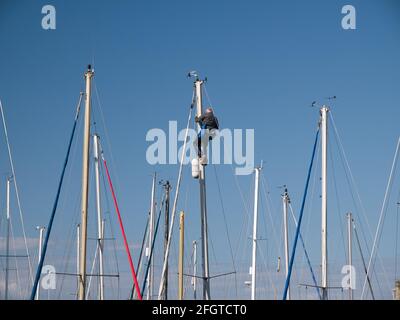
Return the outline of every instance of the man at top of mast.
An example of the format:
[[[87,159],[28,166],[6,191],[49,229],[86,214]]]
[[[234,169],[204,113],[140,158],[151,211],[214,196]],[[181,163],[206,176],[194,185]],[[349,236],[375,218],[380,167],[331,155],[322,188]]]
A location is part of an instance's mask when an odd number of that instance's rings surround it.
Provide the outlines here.
[[[216,135],[216,131],[219,129],[219,125],[217,117],[215,116],[212,108],[208,107],[204,113],[200,117],[196,116],[195,118],[195,122],[199,123],[201,129],[198,134],[197,144],[198,152],[198,156],[202,165],[207,165],[207,151],[208,141],[212,139]]]

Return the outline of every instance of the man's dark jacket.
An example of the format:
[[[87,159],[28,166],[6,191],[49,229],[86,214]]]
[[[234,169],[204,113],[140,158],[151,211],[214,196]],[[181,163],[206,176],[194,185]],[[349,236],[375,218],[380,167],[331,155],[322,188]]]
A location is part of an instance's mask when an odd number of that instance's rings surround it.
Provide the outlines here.
[[[218,119],[214,116],[213,112],[206,112],[198,118],[200,125],[206,129],[219,129]]]

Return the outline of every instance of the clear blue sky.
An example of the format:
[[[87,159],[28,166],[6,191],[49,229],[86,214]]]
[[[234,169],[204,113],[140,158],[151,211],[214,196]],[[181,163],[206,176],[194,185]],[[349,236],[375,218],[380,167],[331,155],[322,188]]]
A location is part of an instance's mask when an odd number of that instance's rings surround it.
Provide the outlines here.
[[[186,1],[15,1],[1,0],[0,5],[0,96],[6,113],[28,236],[37,238],[36,224],[47,225],[73,120],[79,93],[84,87],[83,74],[89,62],[95,66],[95,80],[107,128],[102,127],[97,98],[93,100],[95,117],[112,170],[129,239],[132,244],[140,244],[150,200],[151,174],[156,170],[160,178],[176,181],[178,165],[152,167],[146,161],[146,132],[152,128],[168,129],[168,120],[177,120],[179,129],[184,128],[193,84],[185,76],[193,68],[209,79],[207,89],[222,126],[228,128],[255,128],[256,162],[265,161],[264,176],[268,183],[272,208],[270,213],[263,212],[261,235],[269,239],[260,247],[268,256],[269,269],[275,269],[277,256],[283,253],[273,240],[273,232],[281,239],[280,185],[288,185],[296,215],[299,209],[319,111],[309,107],[312,101],[335,94],[338,98],[331,106],[373,232],[376,224],[398,135],[400,62],[400,5],[396,0],[346,1]],[[52,252],[57,252],[57,244],[72,240],[69,231],[78,220],[80,183],[82,126],[80,125],[73,156],[55,225]],[[333,148],[334,168],[341,201],[336,201],[333,183],[330,189],[331,228],[329,235],[331,256],[335,263],[344,264],[343,245],[338,218],[344,226],[346,211],[354,210],[337,149]],[[232,245],[235,251],[241,241],[250,249],[249,230],[240,231],[247,218],[229,165],[217,167]],[[212,263],[219,272],[230,272],[232,266],[214,171],[210,165],[208,187],[210,236],[215,254]],[[198,188],[186,169],[179,208],[187,210],[187,255],[190,256],[190,242],[199,237]],[[320,257],[319,187],[317,182],[313,206],[305,218],[310,224],[306,238],[313,264],[317,271]],[[380,254],[391,261],[386,267],[393,269],[395,204],[400,179],[394,186]],[[53,4],[57,11],[57,29],[45,31],[41,27],[41,7],[46,4]],[[350,3],[357,9],[357,30],[341,29],[341,7]],[[252,181],[250,177],[237,177],[251,210]],[[238,272],[246,273],[250,259],[244,249],[238,249]],[[1,145],[0,167],[2,176],[9,172],[5,144]],[[121,255],[120,269],[128,270],[125,256]],[[249,293],[240,282],[239,288],[245,298]],[[394,275],[391,269],[388,276],[392,285]],[[92,200],[90,208],[93,220],[95,214]],[[1,195],[6,191],[3,182],[0,186]],[[135,260],[139,249],[133,247]],[[90,231],[95,234],[94,219]],[[13,202],[16,222],[18,212]]]

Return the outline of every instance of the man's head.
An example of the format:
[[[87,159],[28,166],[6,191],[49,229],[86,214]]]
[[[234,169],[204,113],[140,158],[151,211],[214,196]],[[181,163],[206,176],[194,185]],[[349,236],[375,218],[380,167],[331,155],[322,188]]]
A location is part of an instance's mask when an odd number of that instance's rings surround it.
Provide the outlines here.
[[[211,107],[207,107],[206,112],[207,113],[213,113],[213,109]]]

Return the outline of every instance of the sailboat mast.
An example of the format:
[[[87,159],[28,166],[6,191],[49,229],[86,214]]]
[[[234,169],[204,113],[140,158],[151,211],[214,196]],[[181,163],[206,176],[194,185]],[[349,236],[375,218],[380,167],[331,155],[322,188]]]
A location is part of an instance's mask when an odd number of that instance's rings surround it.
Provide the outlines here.
[[[76,251],[76,265],[77,283],[77,298],[79,293],[80,277],[80,238],[80,224],[77,224],[76,233],[76,246],[77,244]]]
[[[98,143],[99,138],[97,134],[93,134],[93,147],[94,157],[95,173],[96,195],[97,225],[98,223],[98,253],[99,253],[98,257],[99,267],[99,300],[104,300],[104,268],[103,247],[103,238],[104,240],[103,231],[103,224],[101,207],[100,190],[100,183],[99,160],[99,147]]]
[[[89,169],[89,158],[90,136],[90,123],[91,101],[91,83],[94,73],[89,64],[89,67],[85,74],[86,86],[84,130],[83,145],[83,157],[82,180],[82,189],[81,212],[81,236],[80,243],[81,241],[80,256],[80,268],[79,273],[80,277],[78,297],[79,300],[84,300],[86,295],[85,293],[86,289],[86,260],[87,238],[87,219],[88,201]]]
[[[169,214],[170,198],[170,194],[171,186],[168,180],[167,180],[164,186],[165,190],[165,208],[164,229],[164,257],[167,251],[168,243],[169,221]],[[163,299],[166,300],[168,299],[168,261],[166,261],[166,275],[164,278]]]
[[[200,199],[201,223],[201,230],[202,252],[202,265],[203,287],[203,300],[210,300],[209,268],[208,239],[207,211],[206,200],[206,186],[205,169],[204,165],[199,164],[199,175]],[[195,82],[196,104],[196,114],[199,118],[202,114],[202,86],[204,81],[197,78]],[[201,128],[199,124],[197,124],[198,130],[200,133]]]
[[[179,252],[178,271],[178,300],[183,300],[183,276],[184,256],[184,213],[185,212],[181,211],[180,216],[180,222],[179,229],[180,233],[179,242]]]
[[[322,273],[322,299],[327,301],[328,297],[328,269],[327,262],[328,258],[327,245],[327,138],[328,132],[327,115],[330,109],[326,106],[324,106],[320,109],[321,117],[320,121],[321,129],[321,144],[322,142],[321,151],[322,153],[321,158],[322,162],[321,167],[321,191],[322,189],[321,198],[321,213],[322,217],[321,222],[322,222],[321,229],[321,251],[322,257],[321,261]]]
[[[6,191],[6,210],[7,226],[6,247],[6,261],[5,288],[5,300],[8,300],[9,282],[9,259],[10,253],[9,255],[10,247],[10,182],[11,178],[9,177],[7,178]]]
[[[257,239],[257,235],[258,213],[258,208],[259,186],[259,177],[261,168],[257,167],[256,169],[255,167],[255,177],[254,200],[254,205],[253,226],[252,249],[252,255],[251,278],[251,300],[255,300],[256,298],[256,261]]]
[[[288,230],[288,205],[290,201],[288,193],[288,189],[287,191],[286,187],[282,198],[283,200],[283,212],[284,232],[284,236],[285,256],[285,272],[286,278],[287,278],[289,271],[289,251]],[[291,299],[290,292],[290,284],[287,291],[287,294],[286,299],[289,300]]]
[[[41,253],[42,255],[43,239],[43,233],[45,229],[45,227],[41,226],[37,226],[37,230],[39,230],[39,238],[38,255],[38,263],[40,263]],[[40,284],[37,288],[36,296],[36,300],[39,300],[40,298]]]
[[[196,300],[197,298],[197,242],[195,241],[193,241],[193,275],[192,279],[193,291],[193,299]]]
[[[150,266],[150,270],[147,281],[147,300],[151,300],[153,296],[153,290],[154,268],[154,262],[153,264],[154,259],[151,259],[151,255],[155,254],[151,252],[153,247],[154,228],[155,226],[155,198],[156,178],[156,174],[155,172],[153,176],[151,196],[150,214],[149,229],[148,248],[147,252],[148,258],[149,263],[151,264]]]
[[[350,280],[349,295],[349,299],[352,300],[353,300],[353,290],[351,286],[353,282],[352,265],[352,223],[353,219],[352,217],[352,213],[348,213],[347,215],[348,229],[348,263],[350,270]]]

